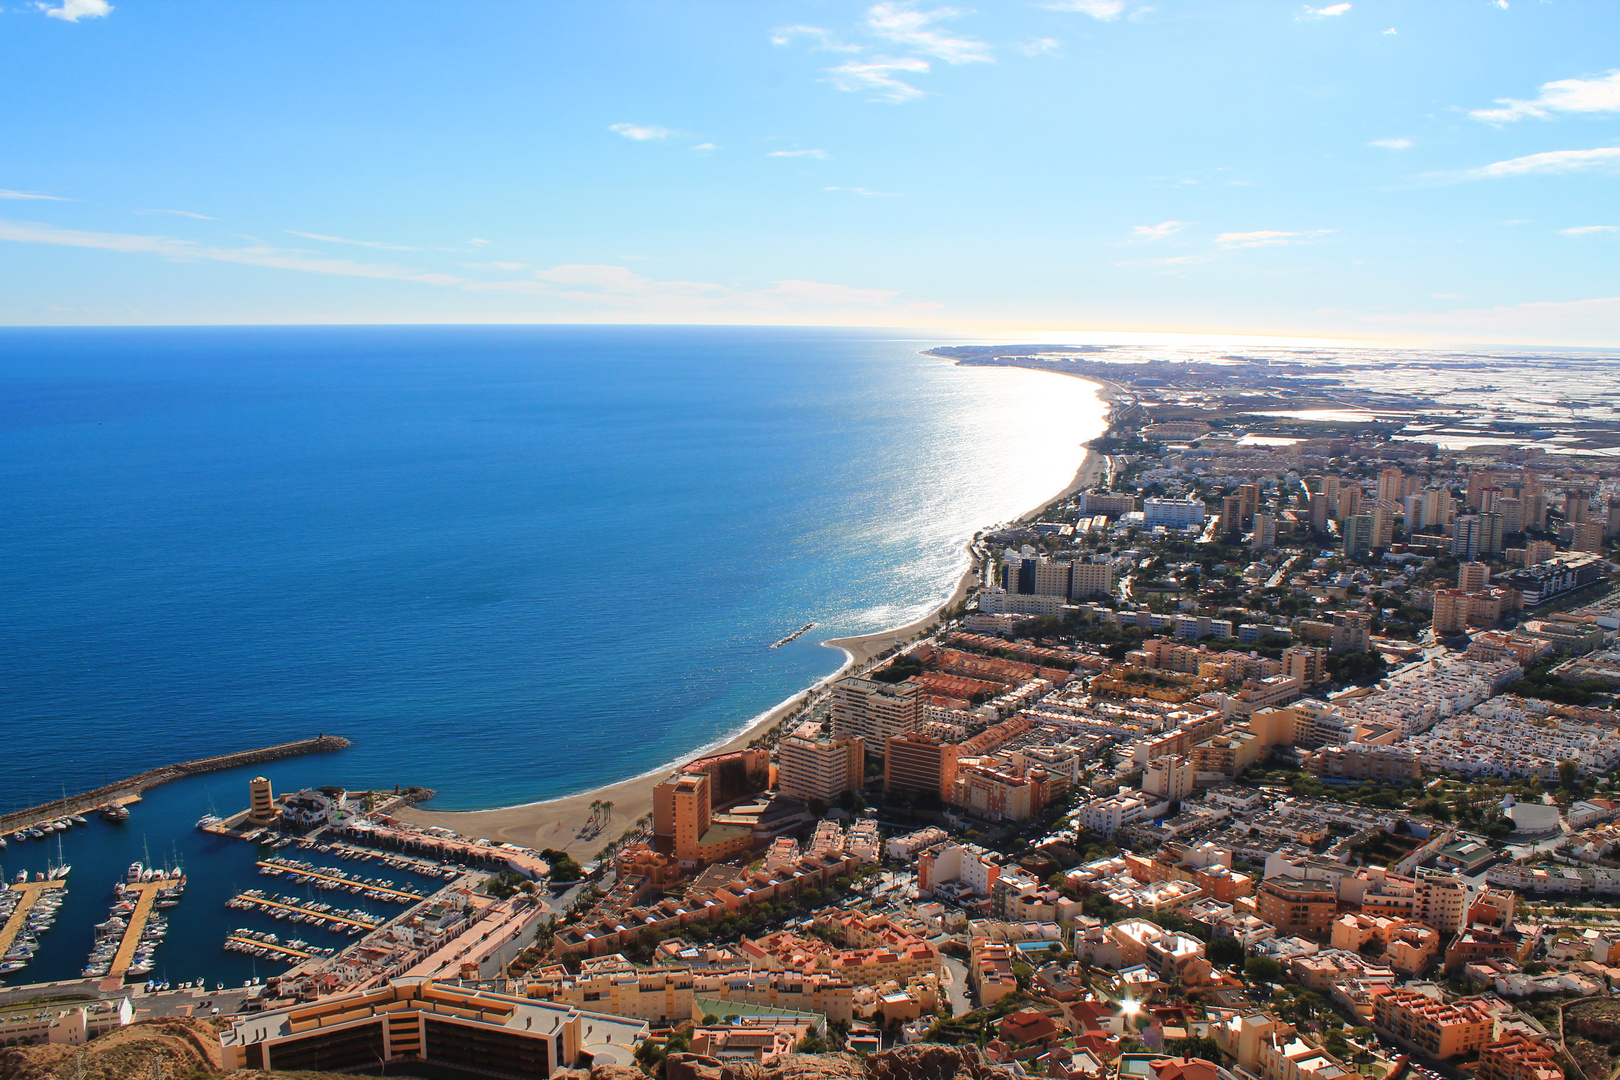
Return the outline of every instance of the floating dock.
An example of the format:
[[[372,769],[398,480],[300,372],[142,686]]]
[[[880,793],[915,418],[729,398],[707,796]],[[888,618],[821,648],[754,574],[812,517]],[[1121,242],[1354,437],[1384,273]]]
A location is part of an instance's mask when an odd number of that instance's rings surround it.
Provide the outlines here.
[[[232,935],[227,938],[227,944],[232,942],[257,949],[264,949],[287,955],[300,960],[307,959],[314,954],[282,945],[269,943],[253,939]]]
[[[346,889],[357,884],[363,891],[374,892],[397,898],[403,902],[416,903],[428,898],[422,894],[378,885],[374,885],[333,874],[324,873],[317,869],[306,869],[299,867],[293,867],[270,861],[259,861],[256,865],[261,868],[270,868],[283,873],[292,873],[310,879],[332,882]]]
[[[311,920],[322,920],[359,928],[369,931],[377,929],[386,921],[380,918],[370,921],[361,920],[316,910],[263,897],[242,894],[232,898],[262,908],[277,909],[306,916]]]
[[[43,893],[50,890],[66,887],[67,882],[63,879],[53,879],[46,881],[17,883],[10,886],[11,890],[22,894],[15,909],[0,931],[0,957],[10,951],[19,933],[26,924],[28,914]]]

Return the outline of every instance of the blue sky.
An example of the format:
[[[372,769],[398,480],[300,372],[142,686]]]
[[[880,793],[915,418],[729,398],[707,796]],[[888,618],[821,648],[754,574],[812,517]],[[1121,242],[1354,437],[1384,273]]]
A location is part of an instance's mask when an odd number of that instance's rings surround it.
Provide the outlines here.
[[[794,2],[387,2],[162,3],[151,0],[3,0],[0,53],[0,322],[16,324],[596,321],[813,323],[1058,330],[1176,331],[1395,339],[1620,345],[1620,5],[1609,0],[1323,0],[1052,0],[1014,3]]]

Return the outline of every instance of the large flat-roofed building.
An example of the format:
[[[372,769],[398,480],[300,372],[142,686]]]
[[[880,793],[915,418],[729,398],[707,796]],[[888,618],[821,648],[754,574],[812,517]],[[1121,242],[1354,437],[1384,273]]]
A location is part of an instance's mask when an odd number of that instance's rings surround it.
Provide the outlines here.
[[[1203,500],[1192,498],[1180,499],[1151,497],[1144,500],[1144,524],[1151,527],[1156,525],[1174,528],[1179,528],[1203,524],[1206,518],[1206,505]]]
[[[863,740],[867,749],[873,753],[883,751],[887,740],[917,730],[921,722],[923,696],[916,684],[905,682],[892,684],[856,677],[848,677],[835,683],[832,690],[833,736],[838,737],[857,737]]]
[[[778,744],[779,766],[778,789],[784,796],[830,804],[847,791],[859,790],[864,781],[865,753],[863,740],[857,737],[823,737],[817,724],[811,722],[803,725]]]
[[[684,771],[655,786],[653,804],[653,847],[661,853],[674,855],[684,866],[691,867],[721,861],[752,850],[752,829],[735,825],[714,823],[712,791],[713,780],[709,773]]]
[[[1464,999],[1450,1005],[1408,989],[1392,988],[1374,999],[1373,1027],[1420,1049],[1431,1056],[1442,1059],[1459,1056],[1481,1049],[1491,1038],[1495,1024],[1493,1016],[1475,1000]]]
[[[220,1034],[225,1069],[335,1072],[385,1070],[388,1065],[440,1067],[431,1074],[548,1077],[553,1071],[583,1064],[632,1065],[634,1048],[650,1031],[645,1022],[557,1004],[437,983],[429,979],[401,978],[377,988],[242,1017]]]

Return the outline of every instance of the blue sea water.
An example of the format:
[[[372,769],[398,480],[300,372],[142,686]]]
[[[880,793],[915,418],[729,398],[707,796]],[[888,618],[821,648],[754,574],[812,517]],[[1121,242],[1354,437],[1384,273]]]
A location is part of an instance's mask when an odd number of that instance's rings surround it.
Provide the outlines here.
[[[352,738],[349,751],[276,763],[268,771],[278,790],[314,784],[432,786],[437,809],[473,809],[563,795],[652,770],[714,742],[838,667],[844,657],[820,641],[905,623],[949,593],[973,530],[1026,511],[1069,481],[1104,412],[1087,383],[1041,372],[960,367],[920,352],[942,340],[889,332],[743,328],[461,327],[0,330],[0,811],[35,804],[155,765],[327,732]],[[172,978],[245,978],[250,962],[218,951],[226,926],[253,921],[221,906],[232,888],[258,884],[247,845],[223,845],[191,828],[212,801],[222,813],[245,806],[246,769],[154,789],[121,828],[95,822],[66,836],[64,855],[75,867],[63,918],[20,981],[75,975],[124,865],[143,855],[180,857],[192,873],[186,927],[160,950]],[[11,845],[0,868],[43,870],[46,844]],[[782,650],[766,646],[810,620],[818,627]]]
[[[331,731],[354,739],[353,749],[310,765],[326,781],[355,785],[428,784],[445,810],[501,805],[564,794],[645,771],[721,737],[841,663],[822,639],[899,624],[937,601],[959,571],[962,541],[978,526],[1024,511],[1069,479],[1102,412],[1086,383],[1043,373],[960,367],[919,353],[934,342],[895,334],[825,330],[541,327],[0,330],[0,708],[9,737],[0,764],[0,809],[18,808],[160,763]],[[808,620],[821,625],[786,649],[765,646]]]

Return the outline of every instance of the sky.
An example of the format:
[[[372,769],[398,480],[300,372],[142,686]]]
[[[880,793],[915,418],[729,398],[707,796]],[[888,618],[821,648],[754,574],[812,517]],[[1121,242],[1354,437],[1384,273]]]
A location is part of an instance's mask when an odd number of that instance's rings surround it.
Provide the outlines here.
[[[1049,0],[964,3],[818,0],[507,2],[0,0],[0,324],[645,322],[870,325],[1034,332],[1103,331],[1620,346],[1620,4],[1610,0]]]

